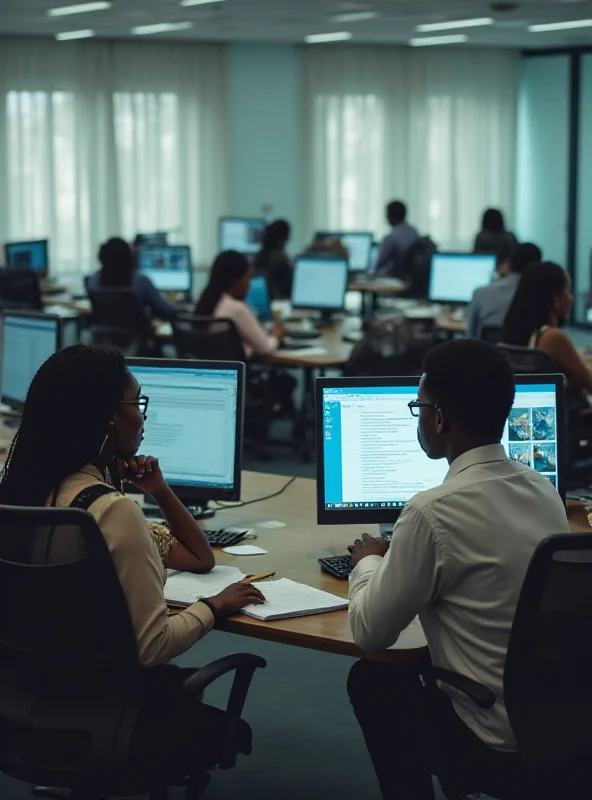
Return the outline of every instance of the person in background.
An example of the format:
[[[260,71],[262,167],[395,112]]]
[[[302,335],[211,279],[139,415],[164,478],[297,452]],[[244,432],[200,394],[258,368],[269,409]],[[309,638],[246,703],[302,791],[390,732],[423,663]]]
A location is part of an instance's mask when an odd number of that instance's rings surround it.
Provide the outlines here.
[[[196,316],[210,316],[230,319],[234,322],[242,341],[247,357],[254,355],[266,355],[278,349],[284,335],[284,328],[277,324],[270,335],[265,332],[251,310],[245,302],[250,287],[250,265],[245,256],[236,251],[231,250],[220,253],[215,260],[211,269],[208,282],[196,304],[195,311]]]
[[[406,205],[400,201],[394,201],[389,203],[386,209],[386,214],[388,222],[391,227],[391,231],[384,239],[380,247],[375,267],[375,273],[397,275],[404,267],[406,257],[411,247],[420,237],[417,229],[406,222],[407,210]]]
[[[530,242],[518,245],[508,262],[509,269],[506,277],[499,278],[489,285],[476,290],[468,310],[467,334],[469,338],[480,338],[483,327],[501,327],[518,285],[521,275],[526,267],[530,264],[541,261],[542,255],[540,248]]]
[[[502,212],[497,209],[489,208],[484,213],[482,219],[481,231],[477,234],[474,245],[474,253],[495,254],[498,266],[502,264],[510,258],[518,245],[518,241],[513,233],[506,231],[504,218]]]
[[[551,261],[530,265],[523,274],[503,324],[502,341],[507,344],[539,349],[548,353],[555,361],[559,370],[564,373],[571,388],[577,392],[592,393],[592,373],[588,368],[567,334],[559,328],[565,318],[570,314],[573,304],[571,279],[563,268]]]
[[[176,307],[162,296],[148,277],[137,270],[137,262],[132,249],[126,241],[120,238],[111,238],[100,247],[98,257],[101,264],[101,269],[87,280],[87,289],[116,288],[131,289],[143,307],[153,316],[168,321],[174,320],[176,313]]]
[[[553,485],[537,471],[508,458],[500,441],[515,396],[514,375],[507,360],[499,349],[478,340],[456,340],[434,348],[426,357],[417,400],[410,403],[410,412],[418,418],[418,441],[429,459],[446,459],[451,466],[441,486],[417,494],[407,504],[395,526],[391,543],[365,536],[353,546],[349,594],[349,620],[355,643],[366,652],[380,651],[395,644],[403,630],[419,615],[433,664],[467,676],[493,690],[497,702],[484,711],[461,692],[420,681],[417,668],[365,660],[355,663],[349,675],[348,692],[386,799],[434,800],[431,774],[453,777],[459,773],[473,781],[483,775],[496,776],[512,786],[520,785],[520,759],[503,700],[503,672],[513,618],[527,567],[538,544],[550,534],[570,531],[562,500]]]
[[[289,223],[282,219],[278,219],[268,225],[264,230],[261,250],[255,257],[253,264],[255,271],[266,276],[270,300],[288,300],[291,296],[293,271],[292,266],[286,252],[286,247],[290,238],[291,230]]]

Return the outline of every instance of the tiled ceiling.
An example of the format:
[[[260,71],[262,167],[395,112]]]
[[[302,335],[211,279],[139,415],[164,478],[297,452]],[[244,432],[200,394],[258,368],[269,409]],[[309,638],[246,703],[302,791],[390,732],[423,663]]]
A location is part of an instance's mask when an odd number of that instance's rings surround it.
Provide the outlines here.
[[[587,19],[592,19],[592,0],[518,0],[514,3],[485,0],[225,0],[201,6],[181,7],[179,0],[114,0],[110,10],[60,17],[48,17],[47,10],[56,6],[73,4],[82,0],[0,0],[0,35],[25,35],[53,37],[57,32],[91,28],[102,38],[130,38],[132,27],[167,22],[194,22],[190,30],[141,37],[148,38],[208,41],[255,42],[301,42],[306,35],[339,31],[351,31],[353,43],[401,44],[409,41],[417,24],[491,16],[496,20],[493,26],[458,31],[468,35],[468,45],[537,48],[592,45],[592,27],[544,33],[529,33],[528,24]],[[360,11],[376,11],[376,19],[353,22],[335,22],[334,15]]]

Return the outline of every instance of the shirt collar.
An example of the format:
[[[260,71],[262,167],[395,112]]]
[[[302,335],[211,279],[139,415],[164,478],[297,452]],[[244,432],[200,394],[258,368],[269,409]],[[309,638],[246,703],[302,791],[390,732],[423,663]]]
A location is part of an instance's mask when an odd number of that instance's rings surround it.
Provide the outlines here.
[[[444,481],[451,479],[471,467],[481,464],[507,460],[507,455],[504,447],[500,444],[496,444],[475,448],[464,453],[453,461],[446,475]]]
[[[99,469],[94,465],[88,462],[83,468],[83,472],[96,478],[104,482],[105,478]]]

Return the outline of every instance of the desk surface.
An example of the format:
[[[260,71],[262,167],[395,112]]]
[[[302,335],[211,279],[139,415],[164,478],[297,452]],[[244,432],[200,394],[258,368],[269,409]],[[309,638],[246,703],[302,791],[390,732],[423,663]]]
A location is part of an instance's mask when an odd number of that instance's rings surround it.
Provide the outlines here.
[[[459,320],[453,319],[449,314],[441,313],[435,319],[436,327],[445,332],[450,333],[465,333],[467,329],[467,324],[466,320]]]
[[[395,278],[379,278],[361,280],[353,280],[348,283],[348,291],[357,291],[377,295],[387,295],[385,296],[399,295],[405,292],[407,288],[407,284],[402,281]]]
[[[352,343],[344,342],[342,338],[348,327],[339,324],[320,330],[321,335],[318,339],[307,342],[302,342],[303,346],[307,344],[312,345],[298,350],[279,350],[261,360],[278,365],[320,368],[343,365],[348,361],[353,347]]]

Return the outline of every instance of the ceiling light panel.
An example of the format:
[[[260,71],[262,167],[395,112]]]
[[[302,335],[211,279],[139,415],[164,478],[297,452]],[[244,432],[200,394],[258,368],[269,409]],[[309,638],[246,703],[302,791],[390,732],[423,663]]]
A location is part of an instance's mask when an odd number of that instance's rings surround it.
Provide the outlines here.
[[[132,34],[137,35],[147,35],[172,32],[191,29],[193,26],[193,22],[179,22],[177,23],[161,23],[139,26],[132,28]]]
[[[310,44],[341,41],[345,41],[352,38],[352,34],[349,32],[333,32],[335,33],[317,34],[309,35],[305,37],[305,42]]]
[[[533,33],[556,31],[592,27],[592,19],[585,19],[581,20],[570,21],[549,23],[529,25],[528,30]]]
[[[56,40],[61,41],[69,41],[78,39],[82,39],[91,38],[95,36],[95,31],[90,29],[84,29],[80,30],[61,32],[55,35]]]
[[[53,8],[48,10],[47,13],[49,16],[56,17],[107,10],[111,8],[112,2],[90,2],[86,3]]]
[[[416,25],[416,31],[423,33],[458,29],[490,26],[494,24],[494,19],[488,17],[484,18],[480,18],[424,24]]]
[[[452,44],[458,44],[466,42],[469,38],[463,34],[458,35],[428,37],[414,38],[409,41],[409,45],[416,47],[427,46],[434,46]]]

